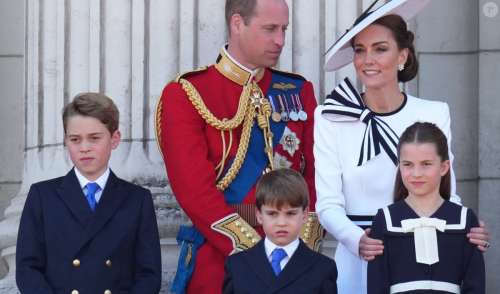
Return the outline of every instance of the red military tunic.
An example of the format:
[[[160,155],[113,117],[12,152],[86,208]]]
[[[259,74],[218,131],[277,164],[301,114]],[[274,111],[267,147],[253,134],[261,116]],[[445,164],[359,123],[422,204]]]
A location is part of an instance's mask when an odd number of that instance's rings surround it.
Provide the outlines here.
[[[225,139],[223,144],[221,131],[207,124],[190,100],[179,82],[170,82],[165,88],[160,101],[161,109],[158,121],[158,138],[164,158],[168,176],[172,189],[179,204],[206,240],[197,253],[195,269],[188,287],[188,293],[213,293],[222,287],[225,257],[234,251],[235,242],[229,236],[213,229],[211,225],[235,213],[235,209],[227,204],[223,193],[216,188],[217,175],[216,166],[222,161],[224,146],[229,147],[230,137],[229,132],[224,133]],[[181,77],[189,81],[199,93],[208,110],[219,119],[232,119],[236,113],[245,78],[254,78],[264,94],[271,87],[272,69],[261,70],[256,74],[246,70],[229,56],[224,48],[218,60],[218,66],[213,65],[201,70],[186,74]],[[289,146],[279,143],[274,149],[275,165],[291,168],[302,171],[310,190],[310,208],[314,210],[315,201],[313,143],[313,116],[316,105],[312,83],[304,81],[300,94],[301,104],[308,117],[306,121],[288,122],[283,136],[289,136],[294,144]],[[228,157],[233,159],[239,146],[242,125],[232,130],[232,142]],[[255,204],[255,183],[242,202]],[[299,75],[289,74],[292,78],[301,78]]]

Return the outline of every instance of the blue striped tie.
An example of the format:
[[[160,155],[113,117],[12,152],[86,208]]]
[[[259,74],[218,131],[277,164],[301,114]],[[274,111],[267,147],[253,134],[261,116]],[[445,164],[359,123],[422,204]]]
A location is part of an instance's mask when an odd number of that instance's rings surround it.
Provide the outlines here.
[[[90,182],[86,185],[87,191],[86,198],[88,203],[91,210],[91,211],[95,211],[96,203],[95,194],[98,190],[99,192],[100,186],[96,183]]]

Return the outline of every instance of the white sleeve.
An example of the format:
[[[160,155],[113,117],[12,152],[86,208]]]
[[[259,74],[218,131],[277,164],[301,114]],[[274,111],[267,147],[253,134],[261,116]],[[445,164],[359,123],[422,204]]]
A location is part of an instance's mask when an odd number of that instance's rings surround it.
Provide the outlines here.
[[[321,114],[322,106],[318,106],[315,111],[314,140],[315,174],[316,194],[317,194],[316,209],[320,222],[326,230],[351,251],[354,255],[359,256],[359,242],[364,232],[361,228],[356,225],[346,216],[345,205],[345,198],[342,187],[342,168],[338,156],[337,145],[341,139],[334,132],[334,124],[324,118]]]
[[[453,167],[454,156],[451,150],[451,146],[452,146],[451,142],[452,138],[451,129],[451,121],[449,107],[447,103],[443,102],[443,108],[439,126],[447,138],[448,147],[450,164],[450,201],[461,205],[461,200],[460,196],[456,193],[456,178],[455,173]]]

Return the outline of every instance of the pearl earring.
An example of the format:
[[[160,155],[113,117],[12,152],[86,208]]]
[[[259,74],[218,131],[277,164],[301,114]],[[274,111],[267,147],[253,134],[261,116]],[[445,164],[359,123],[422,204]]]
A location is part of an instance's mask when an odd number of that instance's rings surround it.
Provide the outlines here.
[[[404,64],[399,64],[398,66],[398,70],[401,71],[403,71],[405,67]]]

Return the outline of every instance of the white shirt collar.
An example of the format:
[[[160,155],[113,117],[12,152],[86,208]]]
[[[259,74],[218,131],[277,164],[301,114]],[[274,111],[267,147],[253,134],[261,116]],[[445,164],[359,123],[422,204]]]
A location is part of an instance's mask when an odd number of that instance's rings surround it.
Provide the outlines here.
[[[82,189],[90,182],[94,182],[98,184],[102,192],[104,189],[110,174],[110,169],[108,166],[102,175],[94,181],[92,181],[88,180],[76,167],[74,168],[76,176],[79,182],[81,189]]]
[[[267,258],[271,261],[271,254],[275,248],[280,247],[278,248],[283,248],[287,254],[287,258],[291,258],[294,253],[297,249],[300,243],[298,238],[291,242],[285,246],[279,246],[275,244],[270,240],[266,237],[264,241],[264,244]]]

